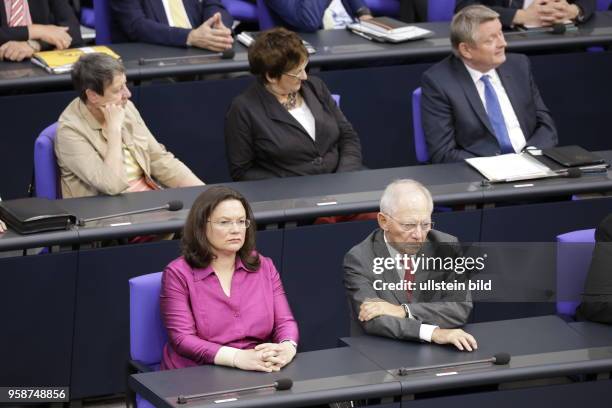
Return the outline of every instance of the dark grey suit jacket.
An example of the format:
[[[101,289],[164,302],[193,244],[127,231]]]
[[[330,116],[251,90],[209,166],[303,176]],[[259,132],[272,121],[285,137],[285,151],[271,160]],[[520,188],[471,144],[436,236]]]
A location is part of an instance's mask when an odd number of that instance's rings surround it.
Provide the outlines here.
[[[478,156],[491,156],[499,154],[501,150],[476,87],[463,62],[455,56],[450,56],[426,71],[422,78],[422,89],[421,110],[422,122],[430,158],[433,163],[461,161],[466,158]],[[506,62],[496,69],[515,112],[528,145],[543,148],[554,147],[557,143],[557,132],[552,118],[541,97],[531,71],[529,59],[525,55],[515,54],[507,54]]]
[[[360,305],[368,298],[378,298],[396,305],[409,302],[405,291],[374,290],[374,281],[380,279],[384,282],[391,283],[400,281],[396,268],[388,269],[379,275],[373,273],[373,259],[379,257],[388,258],[390,255],[384,239],[384,232],[378,228],[363,241],[352,248],[344,257],[344,283],[351,309],[352,329],[360,326],[365,333],[403,340],[420,340],[419,335],[421,323],[436,325],[442,328],[453,328],[462,326],[466,323],[472,308],[471,298],[469,292],[455,292],[451,293],[426,291],[415,291],[409,307],[414,319],[379,316],[367,322],[357,321]],[[421,253],[426,256],[457,257],[460,251],[457,238],[448,234],[433,230],[428,233],[428,243],[422,249]],[[417,284],[428,279],[451,282],[456,279],[460,281],[466,277],[452,273],[416,271],[415,280]]]

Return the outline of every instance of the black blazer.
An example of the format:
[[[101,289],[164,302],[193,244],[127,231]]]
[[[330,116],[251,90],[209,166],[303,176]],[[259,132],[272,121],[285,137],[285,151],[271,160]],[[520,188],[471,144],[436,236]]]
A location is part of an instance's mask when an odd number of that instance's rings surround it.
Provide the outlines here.
[[[457,0],[456,7],[456,11],[473,4],[481,4],[491,8],[500,14],[500,20],[505,27],[511,27],[517,9],[523,9],[524,0]],[[589,20],[596,8],[596,0],[568,0],[568,3],[577,5],[582,10],[583,16],[583,21]]]
[[[455,56],[450,56],[429,69],[423,74],[421,108],[422,122],[430,158],[433,163],[461,161],[466,158],[478,156],[491,156],[499,154],[501,150],[475,85],[463,62]],[[496,69],[515,112],[528,145],[540,148],[548,148],[557,144],[557,132],[552,118],[541,97],[531,71],[529,59],[525,55],[507,53],[505,62]]]
[[[74,11],[67,0],[35,0],[28,2],[33,24],[49,25],[68,26],[70,35],[72,39],[71,47],[83,45],[80,30],[80,24],[76,16]],[[29,37],[27,26],[13,27],[8,27],[7,17],[4,0],[0,0],[0,45],[10,41],[27,41]],[[42,42],[43,49],[49,49],[53,46]]]
[[[264,86],[260,80],[255,81],[246,91],[234,99],[226,115],[225,124],[225,142],[231,176],[235,180],[249,180],[329,173],[362,169],[360,141],[356,132],[337,106],[328,89],[320,78],[311,77],[302,84],[300,92],[315,118],[315,142],[300,124],[278,101]]]
[[[612,324],[612,214],[609,214],[601,223],[598,227],[595,234],[596,242],[590,267],[586,278],[582,302],[577,309],[576,316],[578,320],[590,320],[602,323]]]

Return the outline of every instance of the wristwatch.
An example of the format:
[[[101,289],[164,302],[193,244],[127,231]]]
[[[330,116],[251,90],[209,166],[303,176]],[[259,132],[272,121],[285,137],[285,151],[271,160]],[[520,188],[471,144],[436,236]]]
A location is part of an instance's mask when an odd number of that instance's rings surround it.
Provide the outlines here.
[[[287,340],[282,340],[280,343],[288,342],[289,343],[297,350],[297,343],[294,341],[290,339],[285,339]]]
[[[400,305],[403,307],[403,308],[405,312],[406,316],[406,318],[410,318],[411,314],[410,313],[408,304],[404,303]]]

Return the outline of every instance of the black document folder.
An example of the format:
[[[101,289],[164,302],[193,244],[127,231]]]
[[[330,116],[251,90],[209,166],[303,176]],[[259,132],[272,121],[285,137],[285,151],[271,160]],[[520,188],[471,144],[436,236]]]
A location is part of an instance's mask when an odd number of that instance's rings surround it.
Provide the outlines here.
[[[0,216],[12,229],[21,234],[28,234],[48,231],[69,229],[76,221],[76,217],[72,214],[67,213],[56,201],[40,198],[28,198],[5,201],[0,201]]]

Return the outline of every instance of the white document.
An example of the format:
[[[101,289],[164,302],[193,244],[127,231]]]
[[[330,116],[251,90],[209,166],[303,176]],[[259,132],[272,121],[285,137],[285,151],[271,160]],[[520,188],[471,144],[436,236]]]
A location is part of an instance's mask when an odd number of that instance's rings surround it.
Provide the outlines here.
[[[515,181],[551,177],[558,176],[555,172],[528,154],[524,153],[518,154],[513,153],[496,156],[471,158],[465,160],[466,162],[477,170],[491,182],[511,182]]]

